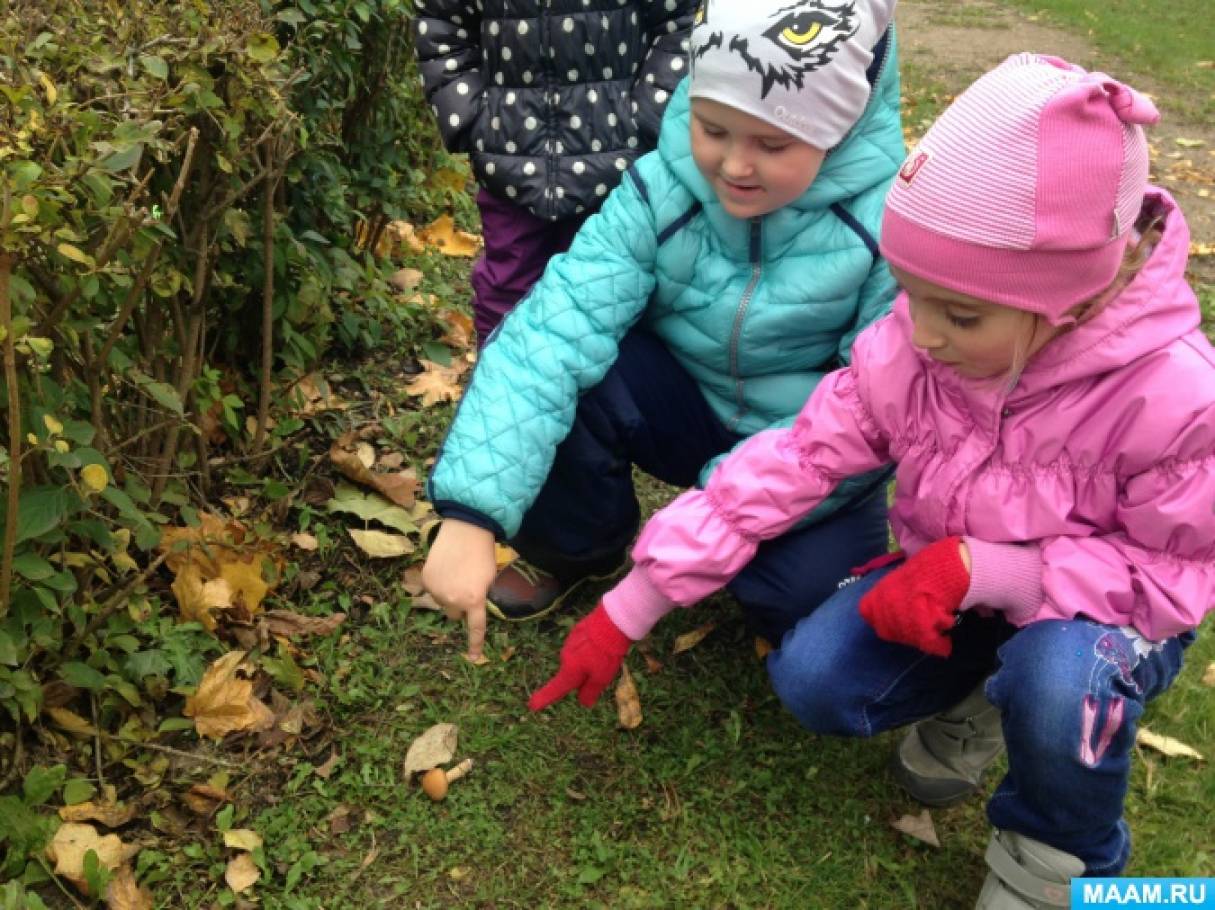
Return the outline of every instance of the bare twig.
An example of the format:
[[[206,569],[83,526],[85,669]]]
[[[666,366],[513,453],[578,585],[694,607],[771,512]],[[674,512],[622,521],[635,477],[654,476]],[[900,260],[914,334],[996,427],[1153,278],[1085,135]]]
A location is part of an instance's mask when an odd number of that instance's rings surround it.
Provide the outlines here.
[[[109,597],[90,621],[86,628],[66,643],[62,651],[64,661],[69,660],[74,656],[85,639],[99,629],[109,618],[126,604],[131,593],[146,581],[166,560],[170,554],[166,551],[156,558],[142,571]]]
[[[137,747],[165,753],[182,759],[200,762],[230,769],[242,769],[243,766],[226,760],[205,755],[185,751],[149,742],[122,739],[122,741]]]
[[[265,181],[263,195],[263,250],[264,272],[262,312],[261,367],[259,381],[259,397],[255,435],[251,451],[260,456],[265,442],[271,394],[273,356],[274,247],[274,197],[281,171],[273,170]],[[277,142],[265,152],[268,161],[273,165],[272,159],[276,152]]]
[[[0,619],[7,614],[10,603],[14,553],[22,473],[20,400],[16,367],[15,348],[9,280],[14,260],[11,253],[0,251],[0,328],[4,329],[3,352],[3,366],[7,392],[9,457],[7,507],[3,535],[3,547],[0,556]],[[8,225],[10,210],[10,197],[6,188],[0,220],[0,229]]]
[[[90,702],[94,733],[95,765],[97,777],[98,790],[104,793],[105,782],[103,770],[101,734],[97,706],[96,693],[90,692]]]

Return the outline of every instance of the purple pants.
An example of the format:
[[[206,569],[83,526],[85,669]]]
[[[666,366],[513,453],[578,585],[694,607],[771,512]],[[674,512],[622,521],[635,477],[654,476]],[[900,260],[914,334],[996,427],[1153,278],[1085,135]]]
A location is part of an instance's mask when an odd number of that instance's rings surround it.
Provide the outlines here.
[[[585,215],[555,222],[546,221],[481,189],[476,199],[481,214],[484,251],[471,272],[474,320],[479,346],[483,346],[494,329],[508,312],[522,299],[541,276],[550,258],[568,249]]]

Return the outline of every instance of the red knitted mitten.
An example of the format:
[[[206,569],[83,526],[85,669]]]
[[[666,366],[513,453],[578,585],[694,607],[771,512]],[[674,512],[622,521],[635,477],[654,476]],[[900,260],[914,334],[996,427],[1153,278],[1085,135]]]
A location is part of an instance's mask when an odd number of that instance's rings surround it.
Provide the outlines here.
[[[932,655],[946,658],[951,652],[952,642],[947,633],[954,625],[956,615],[969,587],[970,577],[961,557],[961,538],[955,536],[940,540],[922,550],[883,578],[860,599],[860,614],[882,639],[911,646]]]
[[[532,694],[527,704],[530,710],[539,711],[577,689],[579,702],[586,707],[592,706],[617,673],[632,642],[614,623],[601,602],[572,628],[560,652],[560,665],[556,674],[543,686]]]

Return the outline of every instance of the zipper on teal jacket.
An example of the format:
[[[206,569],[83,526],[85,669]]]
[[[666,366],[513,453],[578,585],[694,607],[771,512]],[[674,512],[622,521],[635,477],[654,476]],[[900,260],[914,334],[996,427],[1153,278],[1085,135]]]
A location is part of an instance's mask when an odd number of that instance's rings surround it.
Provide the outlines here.
[[[740,376],[739,365],[739,352],[741,332],[744,320],[762,273],[762,219],[753,217],[750,224],[750,249],[751,277],[741,297],[732,329],[730,345],[730,371],[735,383],[737,410],[727,426],[733,432],[747,412],[744,391],[744,382]]]

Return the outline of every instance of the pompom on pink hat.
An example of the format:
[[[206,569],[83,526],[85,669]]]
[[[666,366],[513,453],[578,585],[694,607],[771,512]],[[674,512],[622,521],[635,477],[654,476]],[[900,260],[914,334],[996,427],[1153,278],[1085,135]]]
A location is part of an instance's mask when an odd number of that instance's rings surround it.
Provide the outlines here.
[[[925,280],[974,297],[1040,314],[1054,325],[1069,321],[1068,310],[1106,289],[1115,278],[1147,187],[1149,157],[1142,125],[1158,122],[1159,114],[1150,98],[1100,72],[1091,73],[1055,57],[1026,53],[1014,55],[975,82],[936,121],[903,164],[887,197],[880,247],[888,262]]]

